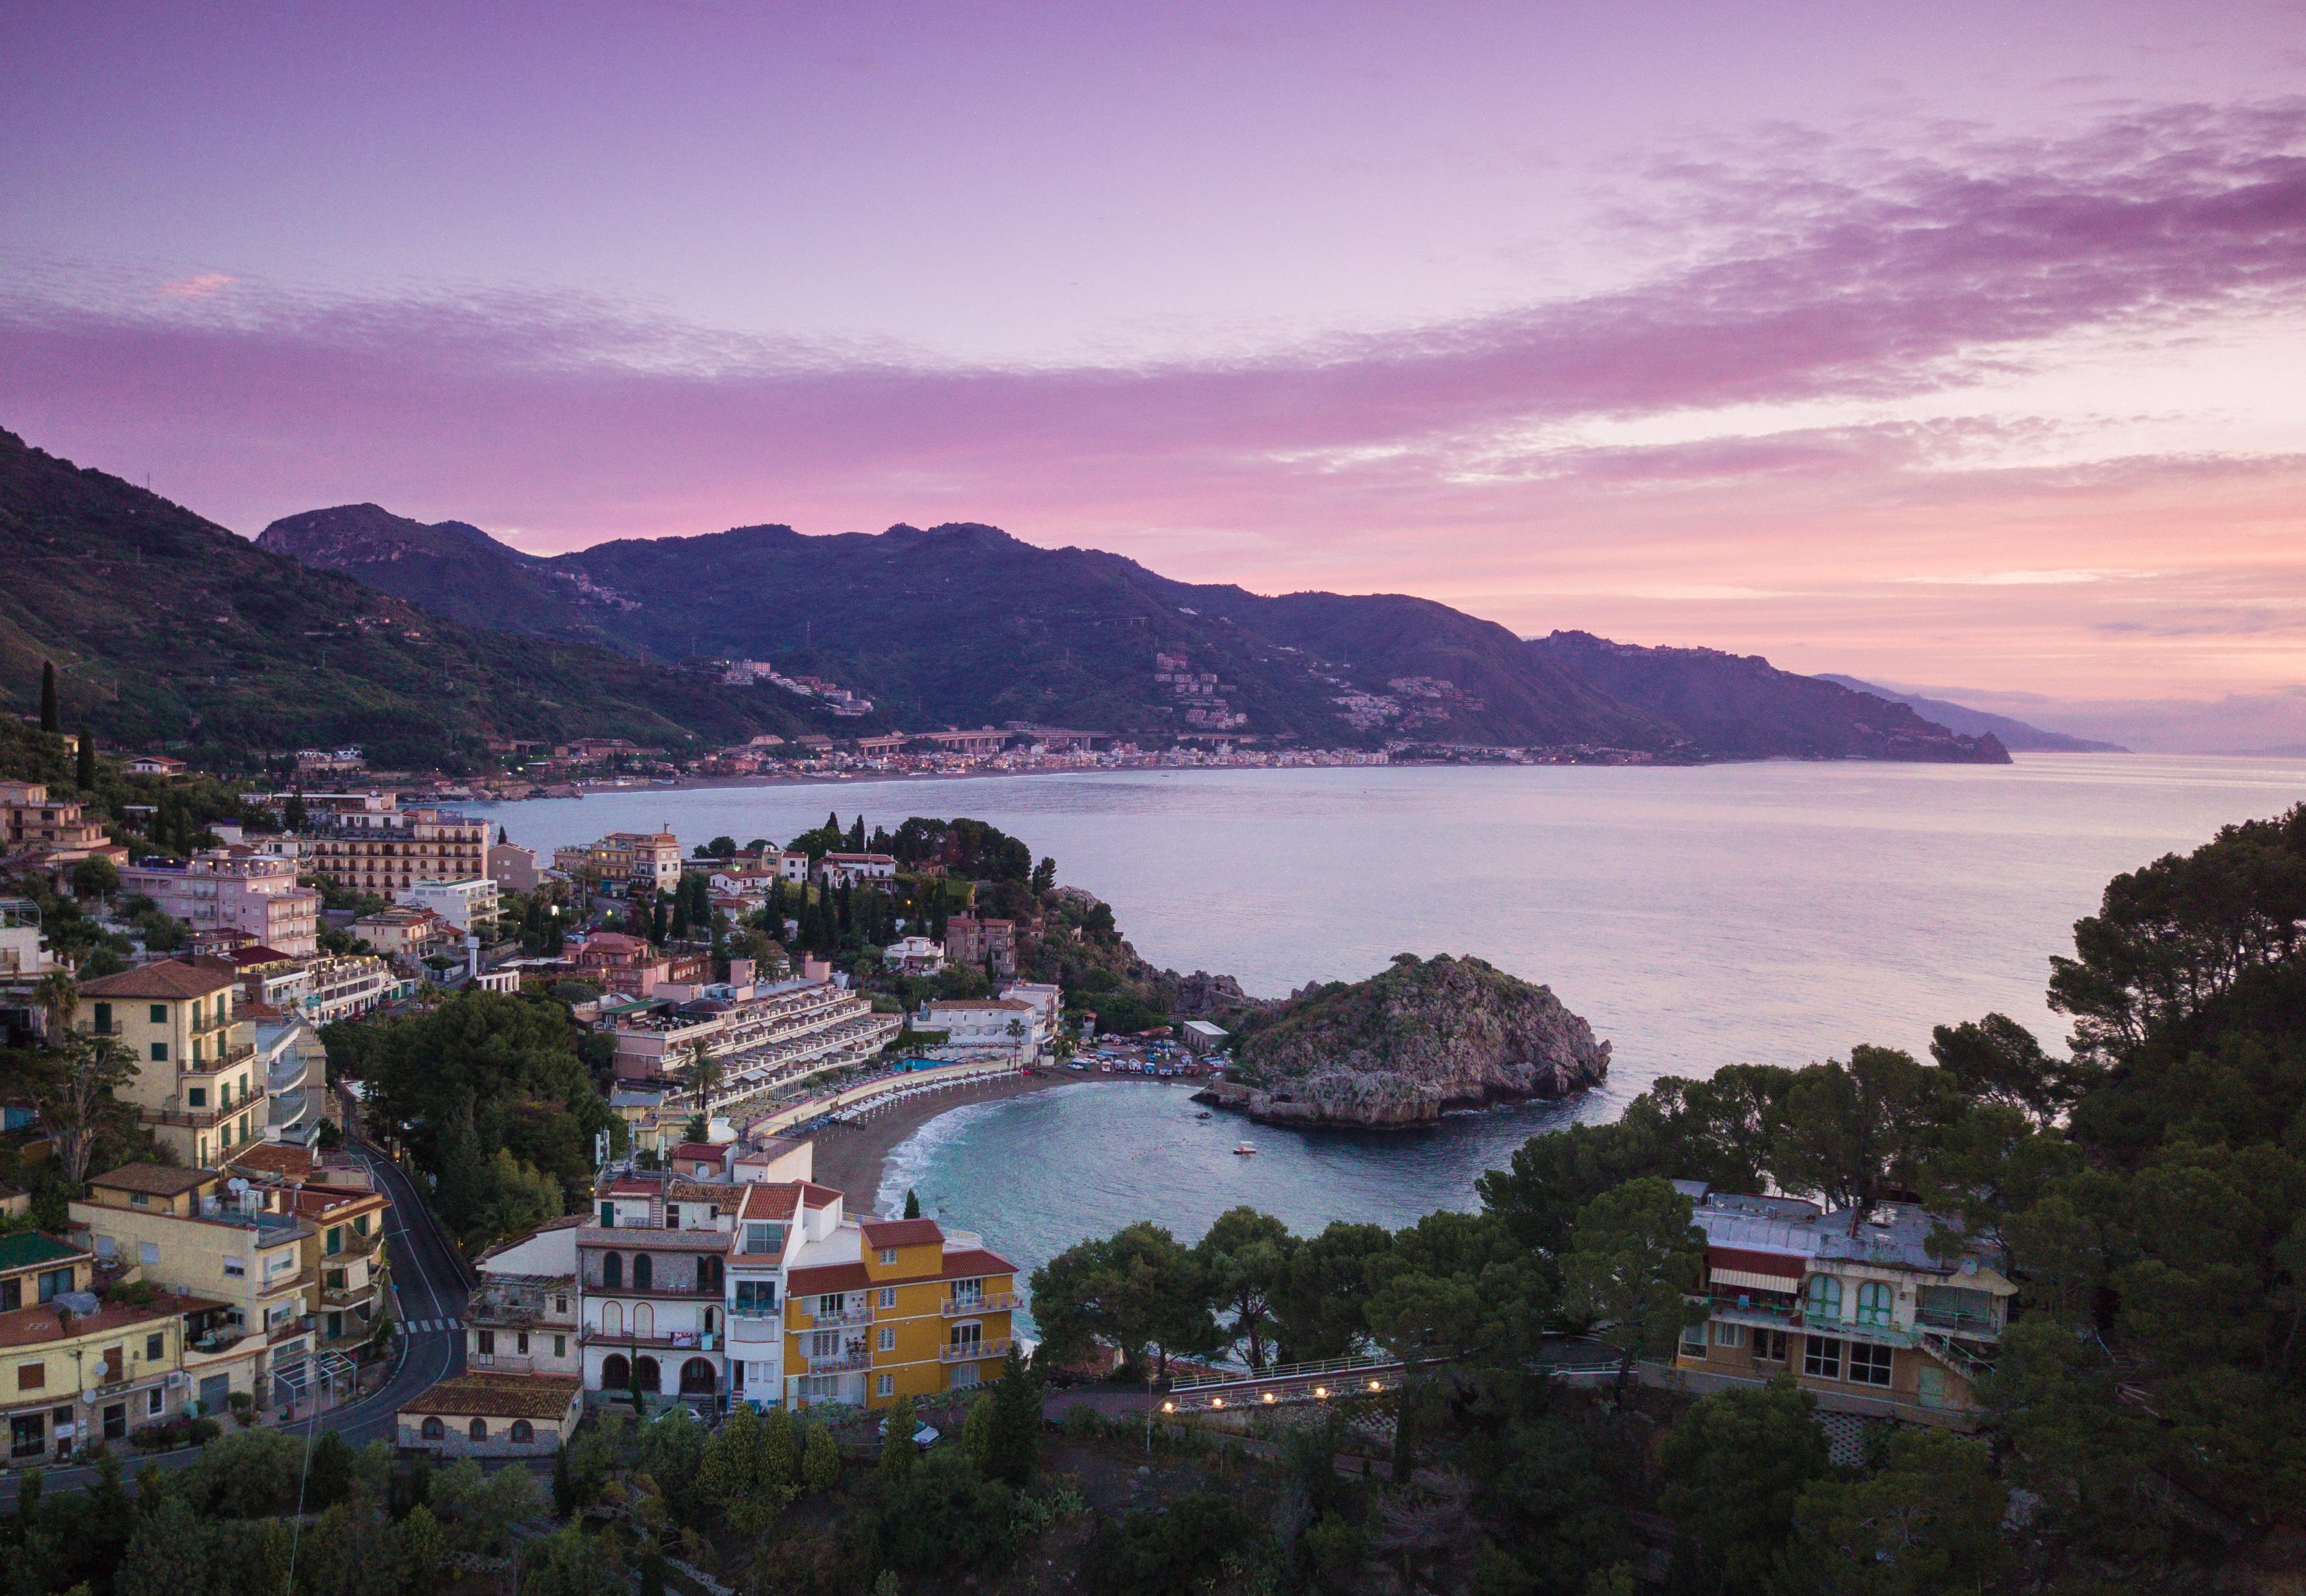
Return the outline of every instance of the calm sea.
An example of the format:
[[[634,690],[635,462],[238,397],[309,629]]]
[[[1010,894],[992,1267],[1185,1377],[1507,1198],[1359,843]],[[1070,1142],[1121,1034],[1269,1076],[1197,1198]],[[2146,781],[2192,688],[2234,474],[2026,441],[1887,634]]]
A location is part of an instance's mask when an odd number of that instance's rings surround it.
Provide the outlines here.
[[[1434,1131],[1385,1139],[1198,1121],[1183,1090],[1098,1081],[955,1111],[899,1149],[887,1191],[916,1186],[928,1205],[1029,1265],[1083,1236],[1150,1216],[1192,1238],[1226,1207],[1250,1201],[1310,1229],[1337,1216],[1399,1225],[1437,1207],[1470,1205],[1475,1179],[1531,1134],[1569,1118],[1606,1118],[1660,1073],[1704,1074],[1730,1061],[1805,1063],[1866,1041],[1922,1050],[1932,1025],[2004,1011],[2057,1045],[2065,1028],[2042,1001],[2049,963],[2113,874],[2207,840],[2223,823],[2275,814],[2306,798],[2306,761],[2031,755],[2007,767],[1772,763],[1681,769],[1534,768],[1138,772],[646,791],[482,807],[518,842],[543,850],[616,830],[669,824],[688,847],[719,834],[780,841],[837,811],[891,827],[910,814],[982,817],[1057,859],[1060,878],[1106,897],[1138,949],[1156,963],[1235,974],[1251,993],[1277,996],[1307,981],[1366,977],[1397,952],[1473,953],[1552,989],[1615,1047],[1610,1084],[1568,1108],[1454,1117]],[[1246,1134],[1260,1149],[1254,1158],[1229,1151]]]

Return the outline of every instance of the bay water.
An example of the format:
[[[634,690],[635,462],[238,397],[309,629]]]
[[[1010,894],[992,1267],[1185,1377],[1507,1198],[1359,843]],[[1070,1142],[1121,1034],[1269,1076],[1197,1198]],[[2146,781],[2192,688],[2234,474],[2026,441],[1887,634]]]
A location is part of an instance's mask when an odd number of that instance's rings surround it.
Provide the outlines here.
[[[1057,860],[1059,878],[1111,901],[1123,931],[1157,965],[1234,974],[1251,994],[1278,997],[1308,982],[1367,977],[1397,952],[1472,954],[1552,989],[1614,1048],[1608,1084],[1568,1105],[1452,1116],[1436,1130],[1382,1136],[1256,1127],[1224,1114],[1203,1122],[1183,1088],[1097,1080],[953,1111],[918,1131],[892,1159],[883,1201],[916,1188],[928,1208],[1030,1267],[1080,1238],[1151,1217],[1191,1241],[1226,1208],[1249,1202],[1311,1231],[1337,1217],[1399,1225],[1439,1207],[1473,1207],[1475,1180],[1532,1135],[1574,1119],[1607,1119],[1660,1074],[1701,1075],[1740,1060],[1798,1065],[1868,1042],[1923,1051],[1932,1027],[2001,1010],[2062,1048],[2065,1023],[2044,1002],[2049,963],[2112,875],[2306,798],[2306,762],[2117,755],[2022,755],[2010,767],[1772,762],[1683,768],[1529,767],[1139,772],[645,789],[471,808],[541,852],[615,831],[670,826],[687,849],[716,835],[780,841],[837,813],[892,828],[910,815],[986,819]]]

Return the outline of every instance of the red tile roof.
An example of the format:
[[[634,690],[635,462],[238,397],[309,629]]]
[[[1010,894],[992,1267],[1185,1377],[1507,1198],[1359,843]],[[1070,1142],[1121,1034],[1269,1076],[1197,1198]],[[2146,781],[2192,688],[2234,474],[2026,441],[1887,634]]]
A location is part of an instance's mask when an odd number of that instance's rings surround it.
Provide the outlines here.
[[[937,1223],[926,1217],[889,1221],[866,1221],[861,1227],[867,1247],[873,1249],[894,1248],[941,1243],[944,1236]]]
[[[860,1261],[790,1269],[787,1274],[787,1296],[805,1296],[866,1289],[875,1284],[865,1265]]]
[[[942,1278],[968,1278],[995,1275],[1015,1275],[1017,1266],[986,1249],[965,1249],[945,1253],[940,1275]]]
[[[721,1164],[725,1157],[728,1145],[707,1142],[683,1142],[673,1150],[672,1158],[683,1161],[703,1161]]]
[[[737,1213],[739,1221],[790,1221],[799,1208],[799,1187],[792,1182],[775,1183],[747,1182]]]
[[[235,984],[233,976],[222,968],[200,968],[172,959],[94,979],[81,985],[78,991],[82,998],[153,998],[182,1000],[203,997],[232,987]]]
[[[93,1187],[171,1197],[192,1191],[217,1179],[216,1172],[147,1163],[135,1163],[120,1165],[101,1174],[90,1177],[89,1184]]]

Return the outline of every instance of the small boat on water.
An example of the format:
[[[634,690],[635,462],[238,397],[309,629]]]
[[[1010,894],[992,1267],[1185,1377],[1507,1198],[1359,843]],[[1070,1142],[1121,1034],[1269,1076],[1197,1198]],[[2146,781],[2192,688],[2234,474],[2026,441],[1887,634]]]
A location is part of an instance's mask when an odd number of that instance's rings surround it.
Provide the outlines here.
[[[1235,1156],[1255,1156],[1257,1149],[1252,1143],[1244,1141],[1236,1145],[1233,1151]]]
[[[1198,1113],[1194,1117],[1200,1121],[1208,1121],[1213,1118],[1212,1111],[1204,1110]]]

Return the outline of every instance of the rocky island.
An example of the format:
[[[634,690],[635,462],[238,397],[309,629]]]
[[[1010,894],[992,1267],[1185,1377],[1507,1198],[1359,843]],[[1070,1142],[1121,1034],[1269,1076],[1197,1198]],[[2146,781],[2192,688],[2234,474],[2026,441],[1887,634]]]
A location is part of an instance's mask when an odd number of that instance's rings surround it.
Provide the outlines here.
[[[1376,1129],[1431,1125],[1448,1109],[1563,1097],[1598,1083],[1606,1076],[1610,1045],[1597,1041],[1588,1022],[1565,1007],[1548,987],[1512,977],[1477,958],[1401,954],[1387,970],[1362,981],[1311,987],[1243,1024],[1232,1068],[1199,1097],[1270,1123]]]

